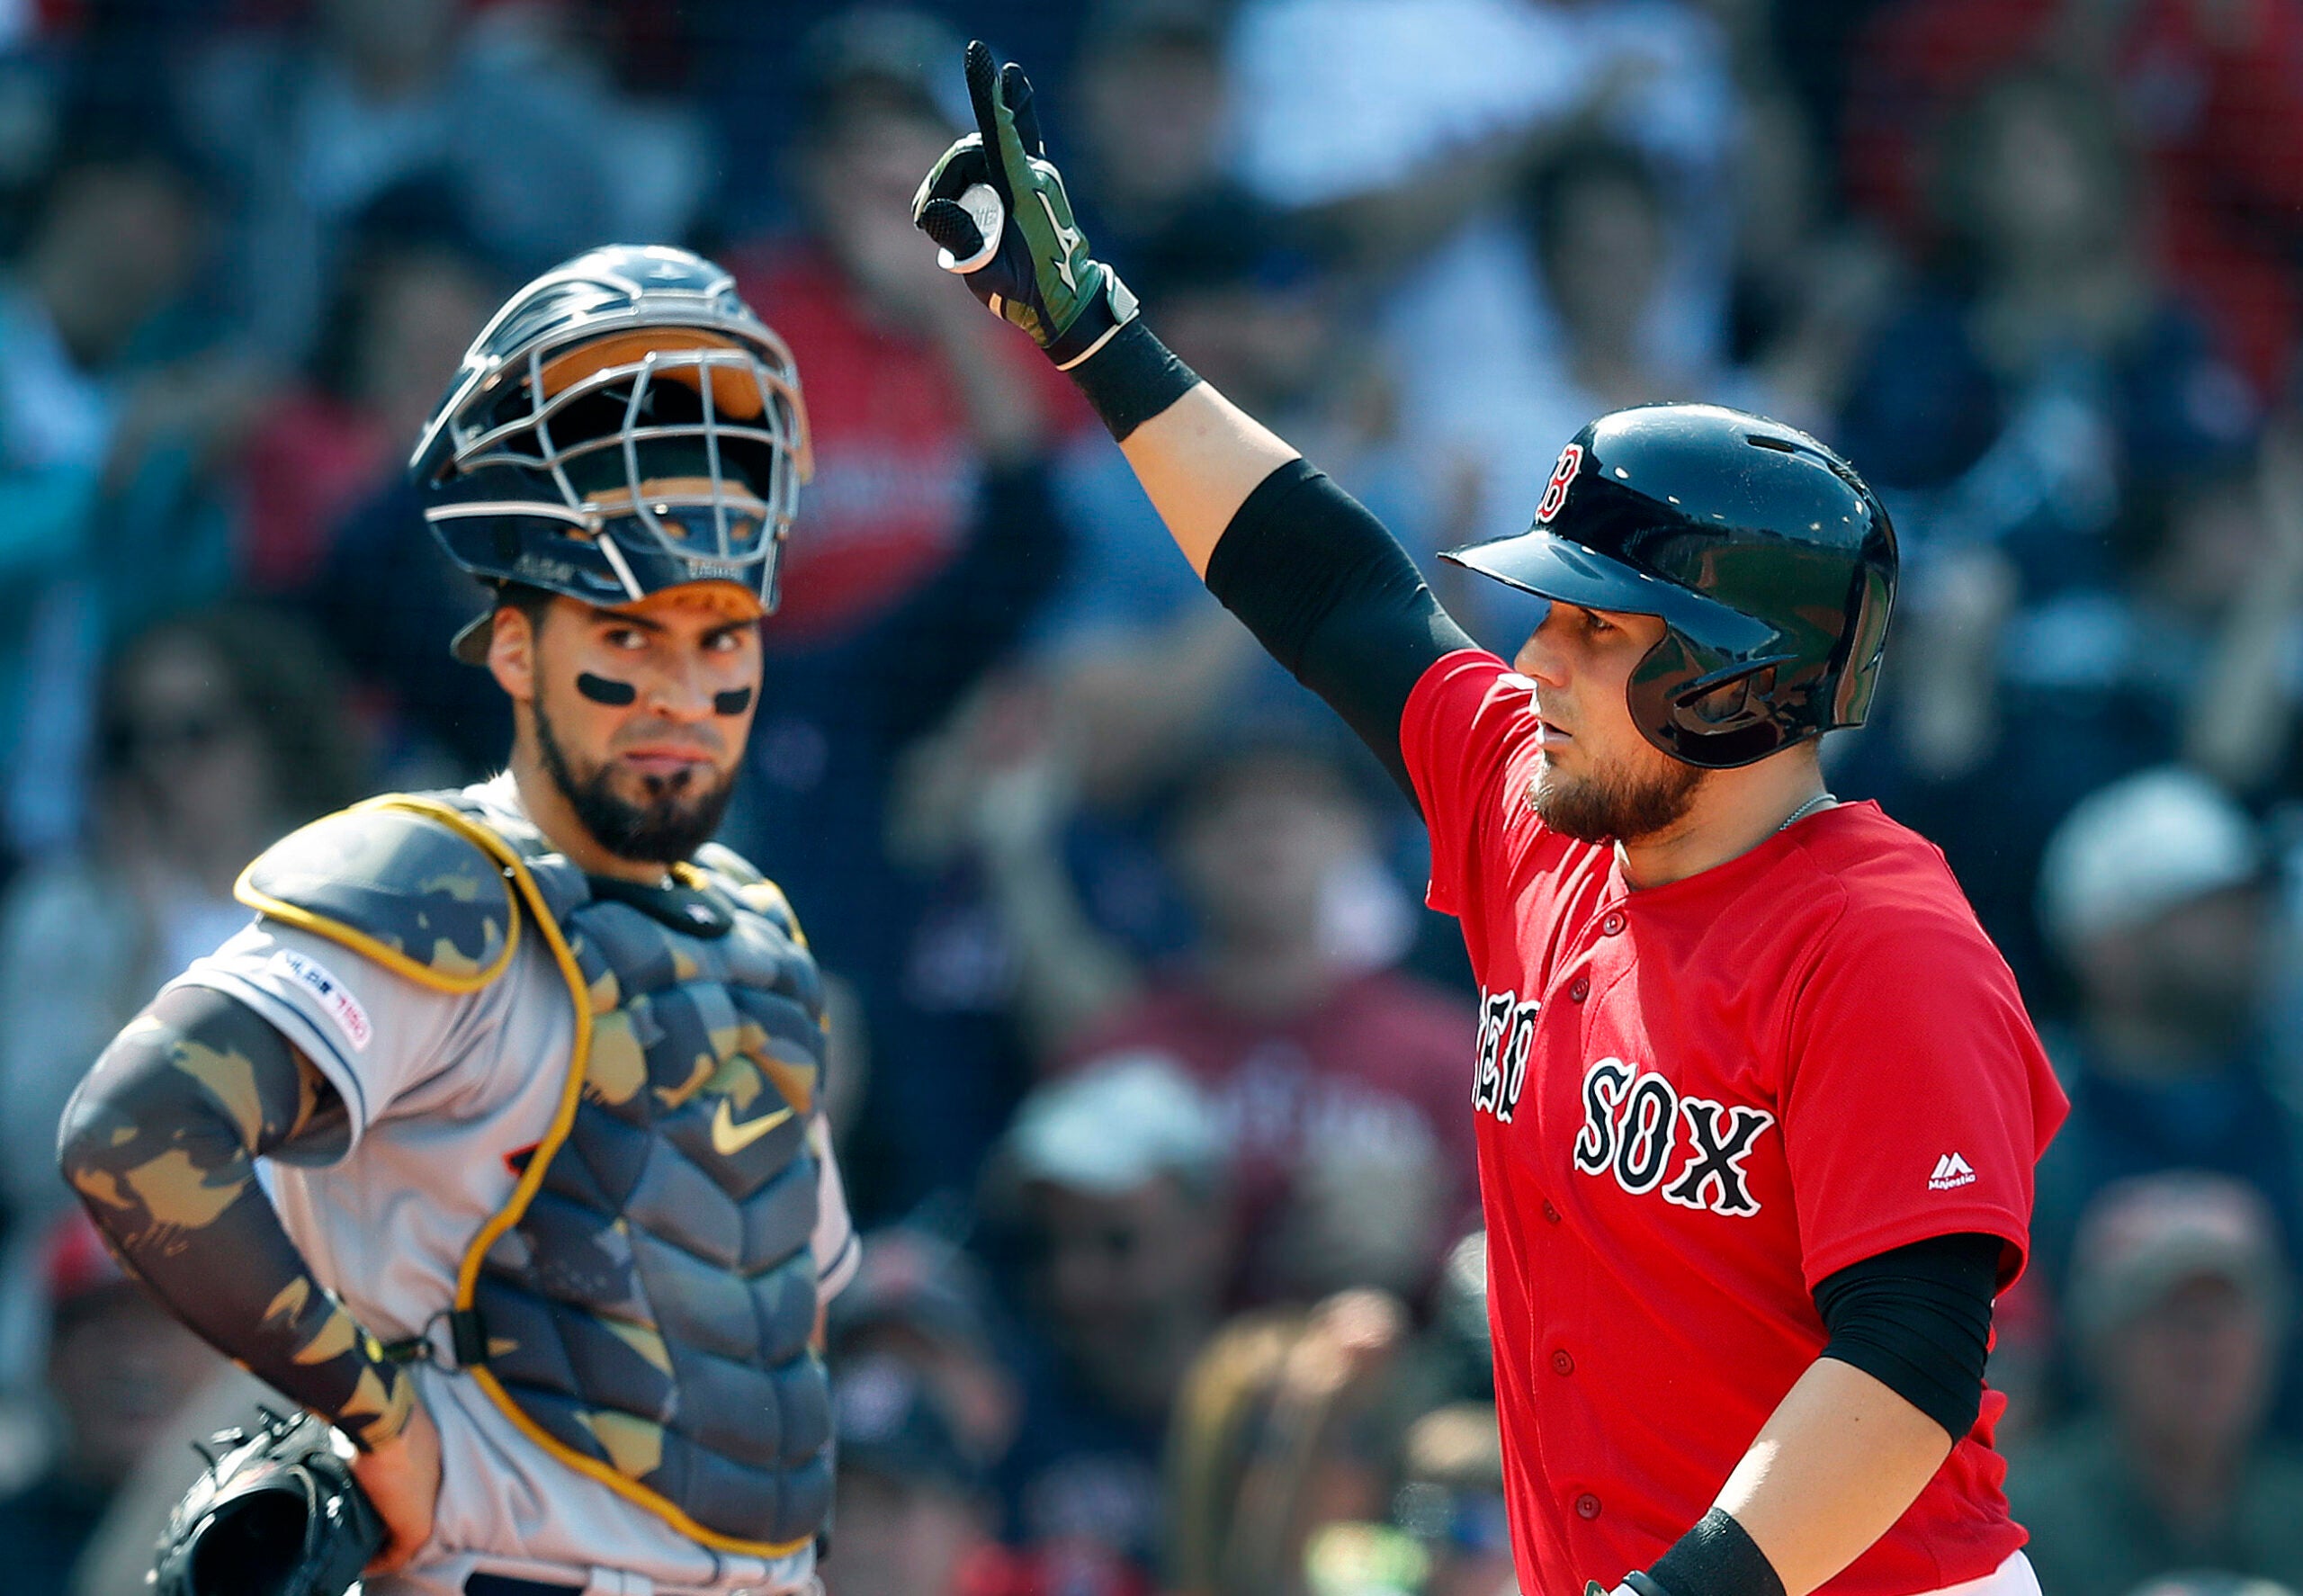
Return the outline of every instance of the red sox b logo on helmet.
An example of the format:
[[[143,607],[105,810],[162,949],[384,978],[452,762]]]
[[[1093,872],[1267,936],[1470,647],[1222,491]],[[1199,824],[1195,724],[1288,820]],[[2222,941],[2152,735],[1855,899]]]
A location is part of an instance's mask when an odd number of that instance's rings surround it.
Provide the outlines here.
[[[1579,469],[1583,457],[1583,449],[1579,444],[1570,443],[1561,453],[1538,506],[1535,519],[1537,525],[1548,525],[1564,507],[1570,486]]]

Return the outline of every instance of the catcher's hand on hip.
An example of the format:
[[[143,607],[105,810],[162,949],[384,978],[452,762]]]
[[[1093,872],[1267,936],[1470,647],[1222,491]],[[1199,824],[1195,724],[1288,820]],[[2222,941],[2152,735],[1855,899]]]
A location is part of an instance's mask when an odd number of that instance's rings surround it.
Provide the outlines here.
[[[1030,84],[1017,64],[996,69],[989,49],[979,40],[967,46],[964,70],[980,130],[955,141],[930,171],[913,199],[913,222],[940,247],[938,265],[959,275],[990,309],[1029,334],[1062,370],[1086,359],[1136,315],[1136,300],[1110,268],[1089,256],[1060,173],[1045,157]]]
[[[388,1538],[363,1574],[373,1576],[402,1568],[431,1538],[442,1477],[441,1449],[438,1431],[419,1397],[400,1432],[369,1451],[356,1455],[352,1464],[353,1473],[383,1523]]]

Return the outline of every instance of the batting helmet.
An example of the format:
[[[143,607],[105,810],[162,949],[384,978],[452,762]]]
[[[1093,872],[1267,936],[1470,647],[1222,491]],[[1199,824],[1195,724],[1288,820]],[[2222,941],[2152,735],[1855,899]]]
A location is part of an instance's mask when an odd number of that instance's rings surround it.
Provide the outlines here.
[[[1664,636],[1635,667],[1626,693],[1634,722],[1649,742],[1681,761],[1709,768],[1739,767],[1832,729],[1861,724],[1874,695],[1898,568],[1895,536],[1885,507],[1849,464],[1812,436],[1776,422],[1722,407],[1657,404],[1615,412],[1591,422],[1563,450],[1528,532],[1448,551],[1441,557],[1531,594],[1590,608],[1654,615],[1667,623]]]
[[[485,581],[529,585],[600,605],[621,605],[684,583],[720,579],[745,586],[774,610],[781,546],[811,466],[804,408],[790,350],[739,299],[730,273],[686,250],[613,246],[587,253],[537,278],[513,296],[479,333],[424,430],[410,462],[432,530],[455,563]],[[459,658],[484,659],[487,630],[477,624],[456,640]]]

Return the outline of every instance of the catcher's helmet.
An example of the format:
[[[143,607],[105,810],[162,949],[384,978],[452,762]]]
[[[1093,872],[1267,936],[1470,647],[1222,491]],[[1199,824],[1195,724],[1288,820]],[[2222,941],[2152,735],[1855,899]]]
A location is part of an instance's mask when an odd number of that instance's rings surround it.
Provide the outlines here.
[[[1741,767],[1833,728],[1861,724],[1874,693],[1897,572],[1895,539],[1885,507],[1848,463],[1813,437],[1775,421],[1712,405],[1650,405],[1609,414],[1586,426],[1561,453],[1529,532],[1448,551],[1441,557],[1549,600],[1662,618],[1666,634],[1634,668],[1627,693],[1633,721],[1651,743],[1682,761],[1713,769]]]
[[[739,299],[730,273],[693,254],[675,247],[616,246],[590,251],[535,279],[513,296],[479,333],[422,433],[408,469],[425,495],[425,517],[452,559],[485,582],[525,584],[608,606],[692,581],[732,580],[775,608],[780,549],[811,466],[804,408],[790,350]],[[458,638],[459,658],[485,658],[484,627]]]

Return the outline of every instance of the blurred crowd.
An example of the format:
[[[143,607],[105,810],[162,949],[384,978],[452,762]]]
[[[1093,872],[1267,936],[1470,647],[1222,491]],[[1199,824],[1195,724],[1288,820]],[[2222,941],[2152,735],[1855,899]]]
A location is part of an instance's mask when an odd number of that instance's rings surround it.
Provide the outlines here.
[[[842,1456],[831,1596],[1503,1596],[1510,1589],[1466,1099],[1477,1015],[1454,927],[1421,909],[1420,831],[1371,764],[1205,596],[1067,385],[938,271],[907,216],[916,181],[967,118],[958,48],[972,33],[1027,64],[1088,231],[1176,352],[1374,507],[1417,554],[1523,528],[1558,447],[1592,414],[1642,400],[1712,399],[1794,421],[1846,452],[1892,506],[1904,568],[1882,709],[1825,748],[1835,792],[1877,802],[1939,844],[2022,982],[2074,1105],[2041,1173],[2033,1267],[2001,1307],[1991,1375],[2014,1505],[2053,1596],[2225,1596],[2303,1586],[2303,1359],[2293,1329],[2303,1190],[2303,0],[953,0],[916,9],[726,0],[9,0],[0,3],[0,1527],[11,1591],[130,1596],[162,1507],[198,1466],[183,1440],[229,1417],[249,1389],[121,1280],[52,1176],[56,1116],[79,1072],[161,982],[237,927],[233,877],[274,836],[370,791],[475,780],[508,746],[500,695],[444,650],[481,595],[432,550],[401,465],[464,345],[511,286],[596,242],[684,241],[721,260],[796,353],[815,436],[745,782],[725,838],[784,883],[836,988],[835,1112],[866,1262],[831,1320]],[[1509,654],[1478,595],[1426,564],[1467,627]]]

